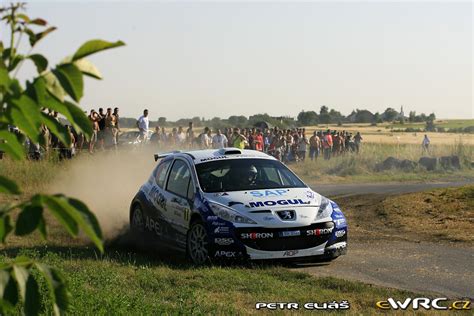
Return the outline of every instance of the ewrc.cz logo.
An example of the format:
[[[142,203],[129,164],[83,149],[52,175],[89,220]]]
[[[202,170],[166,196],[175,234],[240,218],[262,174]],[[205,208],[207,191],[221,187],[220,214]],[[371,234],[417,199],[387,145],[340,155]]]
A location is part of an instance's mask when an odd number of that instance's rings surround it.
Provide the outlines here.
[[[389,298],[385,301],[378,301],[376,304],[377,308],[385,310],[407,310],[410,306],[414,311],[422,308],[426,310],[471,310],[471,301],[467,300],[462,301],[462,300],[452,302],[451,304],[447,303],[448,298],[437,298],[433,299],[427,298],[407,298],[402,302],[393,298]]]
[[[284,205],[288,205],[309,204],[310,202],[308,201],[306,202],[301,199],[285,199],[287,200],[267,201],[260,202],[262,201],[254,202],[250,202],[249,205],[251,207],[262,207],[267,206]]]

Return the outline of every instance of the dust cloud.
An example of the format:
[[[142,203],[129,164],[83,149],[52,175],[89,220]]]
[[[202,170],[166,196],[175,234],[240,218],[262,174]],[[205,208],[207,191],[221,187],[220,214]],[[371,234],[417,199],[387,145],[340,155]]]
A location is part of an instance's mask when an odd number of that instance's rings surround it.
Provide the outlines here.
[[[85,203],[97,217],[100,223],[105,239],[110,240],[116,237],[128,228],[130,202],[140,187],[148,178],[156,163],[151,150],[144,149],[135,151],[103,152],[92,155],[85,153],[71,161],[66,171],[61,172],[52,186],[48,189],[48,193],[62,193],[81,200]]]

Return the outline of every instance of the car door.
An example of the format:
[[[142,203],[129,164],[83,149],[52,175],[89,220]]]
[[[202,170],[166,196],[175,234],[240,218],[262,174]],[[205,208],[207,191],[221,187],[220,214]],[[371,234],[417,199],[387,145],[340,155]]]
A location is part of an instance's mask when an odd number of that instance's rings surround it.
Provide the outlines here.
[[[168,196],[167,205],[168,214],[172,224],[172,230],[170,234],[177,243],[184,246],[191,212],[191,201],[194,196],[194,186],[189,165],[183,159],[176,159],[171,168],[169,174],[166,188],[166,192]]]

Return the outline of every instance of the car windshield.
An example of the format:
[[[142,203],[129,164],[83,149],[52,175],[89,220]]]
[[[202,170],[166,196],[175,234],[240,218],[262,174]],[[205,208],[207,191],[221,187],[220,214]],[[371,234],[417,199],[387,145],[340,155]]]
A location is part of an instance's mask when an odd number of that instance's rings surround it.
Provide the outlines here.
[[[226,159],[224,160],[212,161],[196,165],[197,172],[201,188],[205,192],[243,191],[248,190],[286,188],[299,188],[307,186],[293,174],[285,165],[278,161],[266,159]]]

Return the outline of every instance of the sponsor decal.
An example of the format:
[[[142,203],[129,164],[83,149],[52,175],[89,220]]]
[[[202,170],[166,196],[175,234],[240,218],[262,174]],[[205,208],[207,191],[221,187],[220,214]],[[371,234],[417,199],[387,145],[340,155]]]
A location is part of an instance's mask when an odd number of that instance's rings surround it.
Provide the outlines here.
[[[159,209],[165,211],[167,211],[166,204],[167,206],[167,201],[164,195],[160,192],[160,188],[154,185],[154,187],[153,185],[148,193],[148,195],[153,205]]]
[[[285,231],[279,232],[279,236],[282,237],[289,237],[300,236],[301,234],[302,233],[298,230],[294,231]]]
[[[345,218],[340,218],[342,219],[334,219],[334,222],[336,226],[336,228],[341,228],[346,226],[346,222]]]
[[[322,302],[309,302],[302,304],[294,302],[257,302],[255,306],[256,310],[346,310],[350,309],[350,304],[347,300],[343,300],[339,302],[338,301]]]
[[[251,207],[262,207],[267,206],[286,205],[305,205],[311,203],[308,201],[304,201],[301,199],[288,199],[284,200],[278,200],[274,201],[272,200],[266,201],[250,202],[249,205]]]
[[[234,244],[234,239],[232,238],[215,238],[214,241],[216,244],[224,246],[231,245],[233,242]]]
[[[262,239],[273,238],[273,233],[258,233],[252,232],[254,233],[241,233],[240,237],[242,238],[240,239]]]
[[[427,298],[419,297],[417,298],[406,298],[404,301],[396,300],[393,298],[389,298],[384,301],[380,301],[376,302],[376,308],[384,310],[407,310],[410,308],[414,310],[418,310],[421,308],[427,310],[471,310],[471,300],[461,300],[449,302],[448,298],[443,297],[439,298]]]
[[[189,208],[185,208],[184,213],[184,219],[185,221],[189,221],[190,220],[190,216],[191,210]]]
[[[283,255],[285,257],[290,257],[294,256],[299,253],[299,250],[288,250],[284,252]]]
[[[288,190],[286,189],[277,189],[275,190],[266,190],[256,191],[252,191],[248,192],[254,197],[257,197],[280,196],[287,194]]]
[[[236,258],[241,253],[233,251],[229,251],[219,250],[221,251],[216,251],[215,255],[213,255],[217,258]]]
[[[332,217],[336,219],[344,218],[344,214],[343,216],[342,212],[337,213],[333,212]]]
[[[335,236],[338,237],[343,237],[346,233],[346,231],[344,230],[339,230],[335,232]]]
[[[154,220],[149,217],[146,217],[145,224],[145,228],[152,232],[154,232],[157,236],[161,236],[161,227],[159,223],[159,222]]]
[[[275,220],[275,218],[271,216],[267,216],[263,217],[263,220],[266,221],[271,221]]]
[[[306,193],[306,197],[310,199],[314,199],[315,197],[315,193],[312,191],[307,191]]]
[[[214,229],[214,233],[219,234],[228,234],[229,232],[229,227],[223,226],[219,226]]]
[[[295,220],[296,218],[296,212],[293,210],[286,210],[282,211],[278,211],[276,212],[277,214],[280,218],[281,219],[286,221],[291,220]]]
[[[206,158],[200,159],[201,162],[210,161],[222,159],[226,159],[228,157],[224,155],[221,156],[210,157]]]
[[[214,221],[210,224],[213,226],[225,226],[226,224],[224,222]]]
[[[323,228],[321,229],[307,230],[306,233],[307,236],[319,236],[324,235],[331,234],[333,230],[333,228]]]
[[[213,221],[218,220],[218,216],[207,216],[207,221]]]

